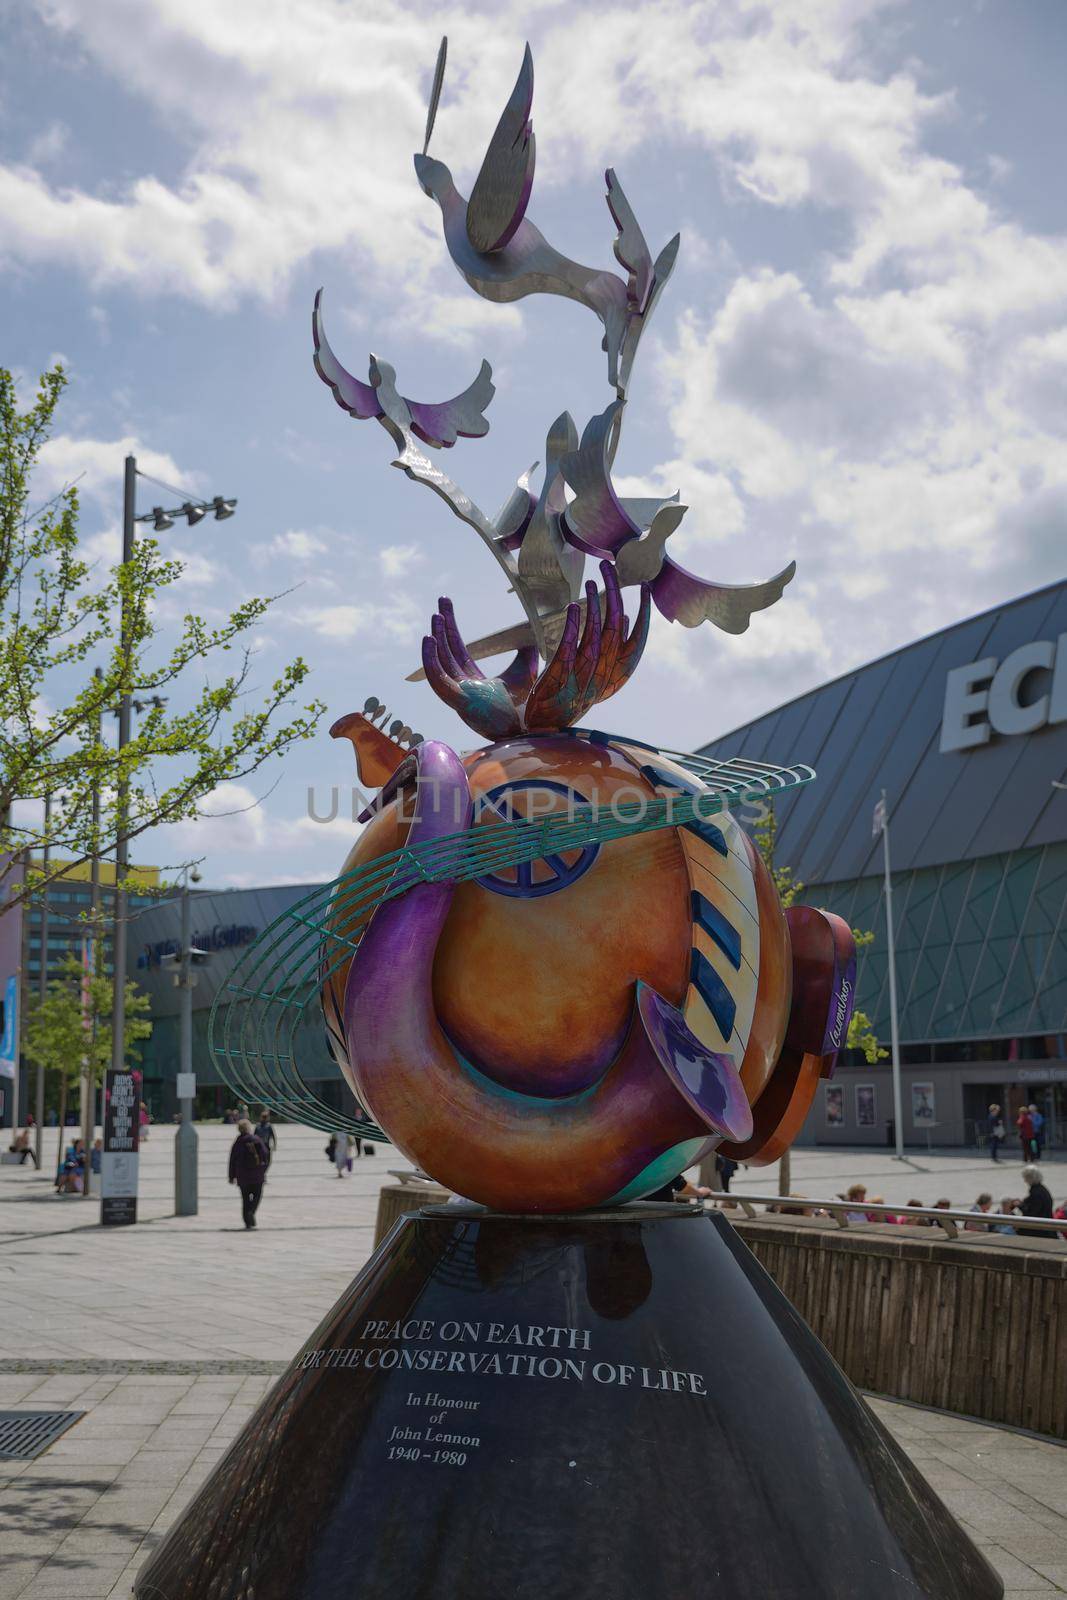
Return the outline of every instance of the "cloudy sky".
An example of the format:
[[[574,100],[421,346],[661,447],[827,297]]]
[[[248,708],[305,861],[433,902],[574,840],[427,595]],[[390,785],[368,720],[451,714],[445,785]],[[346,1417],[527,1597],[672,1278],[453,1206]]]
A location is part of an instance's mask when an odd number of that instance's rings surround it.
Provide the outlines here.
[[[0,256],[4,285],[1,360],[27,378],[61,355],[73,380],[42,477],[81,485],[85,531],[102,561],[117,547],[123,455],[169,483],[240,498],[235,518],[166,536],[187,562],[182,602],[212,618],[247,593],[284,593],[259,639],[255,678],[266,685],[296,652],[313,665],[312,688],[331,708],[319,736],[277,770],[212,798],[205,821],[153,839],[141,857],[170,862],[205,854],[209,883],[238,885],[332,876],[350,839],[351,747],[329,741],[328,722],[375,694],[419,731],[467,747],[472,737],[424,686],[405,683],[438,593],[451,594],[468,638],[521,618],[480,541],[431,494],[393,470],[387,434],[343,415],[311,368],[312,294],[325,285],[334,349],[360,375],[371,349],[396,365],[402,392],[435,401],[464,389],[487,356],[497,385],[489,435],[447,453],[447,470],[493,512],[565,406],[581,425],[609,401],[599,325],[585,308],[545,296],[493,307],[464,286],[441,244],[438,211],[413,178],[438,40],[449,34],[449,68],[431,150],[468,190],[529,38],[535,55],[538,167],[529,213],[553,244],[586,263],[613,266],[602,169],[614,165],[654,252],[679,228],[682,255],[637,365],[616,480],[628,490],[680,492],[691,508],[670,549],[689,568],[731,582],[764,579],[795,556],[799,572],[785,599],[739,638],[658,622],[638,677],[601,715],[601,725],[689,749],[842,671],[947,623],[1063,575],[1067,498],[1067,241],[1062,178],[1067,7],[1059,0],[672,0],[619,7],[574,1],[432,7],[389,0],[0,0]],[[343,815],[329,827],[306,816],[309,784],[324,812],[336,783]]]

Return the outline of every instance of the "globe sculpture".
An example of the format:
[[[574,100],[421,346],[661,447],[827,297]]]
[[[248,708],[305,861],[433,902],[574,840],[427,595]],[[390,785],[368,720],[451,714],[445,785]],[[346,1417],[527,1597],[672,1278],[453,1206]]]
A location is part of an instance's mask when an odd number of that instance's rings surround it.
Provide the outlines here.
[[[744,588],[690,574],[665,552],[687,508],[677,500],[620,496],[611,480],[638,344],[670,275],[678,239],[652,257],[614,171],[606,174],[619,272],[582,267],[550,246],[526,215],[534,171],[529,49],[468,200],[427,150],[444,77],[441,46],[417,178],[441,209],[446,247],[468,286],[492,302],[551,292],[585,305],[599,320],[611,398],[580,431],[566,412],[548,426],[543,473],[526,472],[493,518],[435,464],[459,439],[485,436],[493,386],[486,362],[467,391],[439,405],[404,398],[388,363],[372,356],[366,382],[344,368],[325,338],[321,292],[313,310],[314,366],[346,414],[382,424],[398,450],[393,464],[435,491],[488,547],[524,615],[468,644],[447,598],[433,613],[418,672],[474,738],[423,740],[373,696],[331,730],[354,747],[361,785],[374,793],[340,874],[293,905],[244,953],[211,1015],[214,1060],[238,1096],[326,1130],[345,1123],[300,1071],[325,1036],[359,1106],[346,1125],[365,1139],[388,1139],[454,1197],[402,1216],[322,1320],[136,1579],[138,1600],[387,1600],[558,1600],[559,1595],[655,1600],[740,1593],[775,1600],[997,1600],[1000,1581],[719,1211],[647,1200],[714,1149],[751,1164],[776,1160],[789,1145],[847,1036],[855,983],[853,936],[840,920],[813,907],[782,907],[771,876],[736,818],[745,804],[771,802],[815,778],[809,765],[689,756],[614,730],[601,708],[639,666],[654,607],[671,623],[741,632],[780,596],[794,569]]]
[[[493,302],[552,292],[586,304],[601,322],[612,400],[579,431],[567,412],[549,426],[540,489],[525,471],[496,519],[488,518],[427,454],[488,433],[485,411],[495,393],[488,362],[463,394],[435,405],[402,397],[392,366],[372,356],[366,382],[344,368],[326,338],[321,290],[313,310],[314,367],[344,411],[383,425],[400,451],[393,464],[432,489],[486,542],[525,613],[523,621],[467,645],[449,599],[438,601],[417,673],[483,742],[462,753],[393,722],[375,697],[331,730],[354,744],[361,784],[380,790],[337,880],[283,917],[249,951],[212,1023],[217,1061],[240,1094],[336,1127],[337,1118],[300,1079],[297,1025],[313,1025],[320,1002],[331,1049],[367,1119],[351,1123],[366,1138],[386,1134],[420,1169],[460,1195],[498,1209],[537,1212],[620,1204],[652,1193],[717,1147],[750,1161],[776,1160],[795,1133],[847,1034],[856,971],[852,935],[841,919],[806,907],[783,912],[772,878],[729,808],[773,797],[815,777],[810,767],[705,760],[604,731],[598,708],[631,677],[643,654],[653,605],[672,622],[743,632],[753,612],[777,601],[795,568],[752,586],[726,586],[692,575],[665,552],[687,509],[677,498],[633,499],[617,494],[611,478],[638,343],[675,263],[677,236],[653,259],[614,171],[605,175],[621,274],[584,268],[552,248],[525,215],[533,181],[532,62],[529,49],[468,201],[459,194],[445,165],[426,154],[444,79],[442,44],[417,178],[441,209],[446,246],[468,285]],[[513,650],[510,666],[487,676],[478,661]],[[623,604],[626,587],[639,591],[632,621]]]

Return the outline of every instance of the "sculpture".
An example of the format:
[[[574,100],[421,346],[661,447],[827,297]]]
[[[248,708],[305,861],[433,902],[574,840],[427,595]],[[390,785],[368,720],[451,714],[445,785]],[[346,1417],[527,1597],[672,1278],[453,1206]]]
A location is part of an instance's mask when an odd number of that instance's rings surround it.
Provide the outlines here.
[[[708,619],[739,633],[793,573],[745,589],[707,583],[673,564],[663,550],[685,507],[617,496],[610,475],[639,336],[669,275],[677,240],[653,261],[614,174],[607,181],[624,276],[580,267],[550,247],[525,216],[534,171],[529,50],[468,202],[425,148],[415,161],[422,185],[441,205],[449,251],[470,286],[492,300],[553,291],[586,304],[601,321],[614,397],[580,434],[566,413],[551,426],[540,491],[527,473],[492,521],[423,453],[484,435],[493,388],[488,365],[457,398],[434,406],[401,396],[392,367],[372,356],[367,384],[345,372],[325,340],[320,296],[314,312],[315,366],[346,411],[387,428],[407,475],[432,487],[489,545],[526,618],[468,647],[443,597],[422,648],[429,685],[485,743],[464,755],[415,733],[374,698],[333,725],[354,746],[362,783],[379,791],[340,876],[291,907],[241,956],[211,1017],[214,1059],[237,1094],[326,1129],[342,1120],[299,1073],[307,1029],[322,1029],[366,1116],[348,1124],[367,1138],[388,1136],[423,1170],[474,1203],[423,1207],[397,1222],[270,1393],[136,1580],[140,1599],[347,1600],[354,1594],[545,1600],[570,1592],[634,1600],[744,1592],[776,1599],[997,1600],[999,1581],[717,1209],[635,1204],[715,1147],[755,1163],[776,1159],[790,1142],[846,1037],[854,987],[853,937],[844,922],[808,907],[782,909],[770,875],[729,809],[811,781],[812,768],[682,755],[588,723],[639,664],[653,607],[690,627]],[[490,677],[476,663],[509,648],[512,664]],[[428,142],[444,75],[443,47],[431,97]],[[622,603],[626,586],[641,589],[632,622]],[[589,556],[601,577],[582,586]]]
[[[811,769],[708,763],[585,726],[582,720],[626,682],[642,658],[653,605],[672,621],[739,631],[782,594],[795,565],[763,583],[734,587],[700,579],[672,561],[664,546],[688,509],[677,500],[619,497],[611,478],[638,343],[675,263],[677,236],[653,259],[615,172],[606,173],[620,274],[582,267],[551,247],[526,215],[535,166],[530,49],[467,202],[444,164],[427,154],[444,76],[446,43],[439,52],[423,152],[414,158],[420,185],[440,206],[448,251],[469,286],[492,301],[555,292],[586,304],[602,323],[613,399],[580,432],[566,412],[549,427],[540,491],[527,470],[492,520],[425,454],[489,432],[485,413],[495,393],[487,361],[467,390],[440,404],[401,396],[393,367],[372,354],[366,383],[346,370],[326,339],[321,289],[313,309],[314,367],[347,414],[382,424],[400,451],[393,464],[434,490],[487,544],[524,609],[525,620],[467,646],[448,598],[439,599],[416,673],[488,746],[461,757],[440,741],[407,743],[383,733],[379,702],[340,719],[331,731],[353,741],[362,784],[381,789],[336,885],[297,912],[322,938],[279,953],[278,929],[264,937],[274,957],[267,998],[256,974],[263,952],[254,947],[241,967],[263,1010],[319,989],[332,1049],[359,1102],[417,1166],[464,1196],[504,1210],[571,1210],[641,1198],[719,1146],[773,1161],[792,1137],[845,1037],[855,978],[851,933],[838,918],[799,908],[783,914],[771,876],[726,807],[810,780]],[[267,1100],[282,1052],[249,1042],[245,1015],[240,1049],[221,1041],[220,1062],[258,1061],[259,1075],[245,1090]],[[488,677],[477,662],[509,648],[511,665]],[[629,621],[622,591],[637,586],[638,607]],[[589,557],[597,561],[601,583],[584,578]]]

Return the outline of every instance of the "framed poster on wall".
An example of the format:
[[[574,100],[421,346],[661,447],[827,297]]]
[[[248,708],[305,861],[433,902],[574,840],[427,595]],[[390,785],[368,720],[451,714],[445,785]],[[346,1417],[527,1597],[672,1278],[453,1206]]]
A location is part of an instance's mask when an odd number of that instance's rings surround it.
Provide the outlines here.
[[[936,1112],[935,1089],[933,1083],[912,1083],[911,1088],[912,1118],[913,1123],[921,1125],[933,1124],[936,1120]]]
[[[838,1085],[827,1085],[825,1089],[825,1108],[826,1126],[831,1127],[843,1127],[845,1122],[844,1107],[844,1092],[842,1087]]]
[[[857,1126],[863,1128],[873,1128],[876,1124],[876,1093],[874,1084],[856,1084],[855,1089],[855,1106]]]

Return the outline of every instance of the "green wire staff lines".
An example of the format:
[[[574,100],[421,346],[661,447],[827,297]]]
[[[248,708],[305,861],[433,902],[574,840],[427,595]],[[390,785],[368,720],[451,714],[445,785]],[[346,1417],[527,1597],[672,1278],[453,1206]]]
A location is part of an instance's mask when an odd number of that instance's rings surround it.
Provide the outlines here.
[[[464,882],[524,863],[633,835],[706,819],[727,809],[799,787],[816,777],[810,766],[777,767],[748,760],[721,761],[664,751],[621,736],[617,741],[680,761],[706,787],[606,808],[584,803],[536,821],[505,821],[488,811],[479,826],[470,826],[413,848],[405,845],[312,890],[273,920],[241,956],[211,1008],[208,1044],[221,1079],[242,1101],[259,1103],[323,1131],[350,1131],[367,1140],[384,1141],[387,1137],[375,1123],[339,1113],[307,1085],[298,1069],[301,1029],[324,1026],[319,1002],[322,989],[357,951],[361,934],[375,908],[423,882]],[[416,805],[424,804],[423,794],[409,786],[400,797],[414,795]]]

